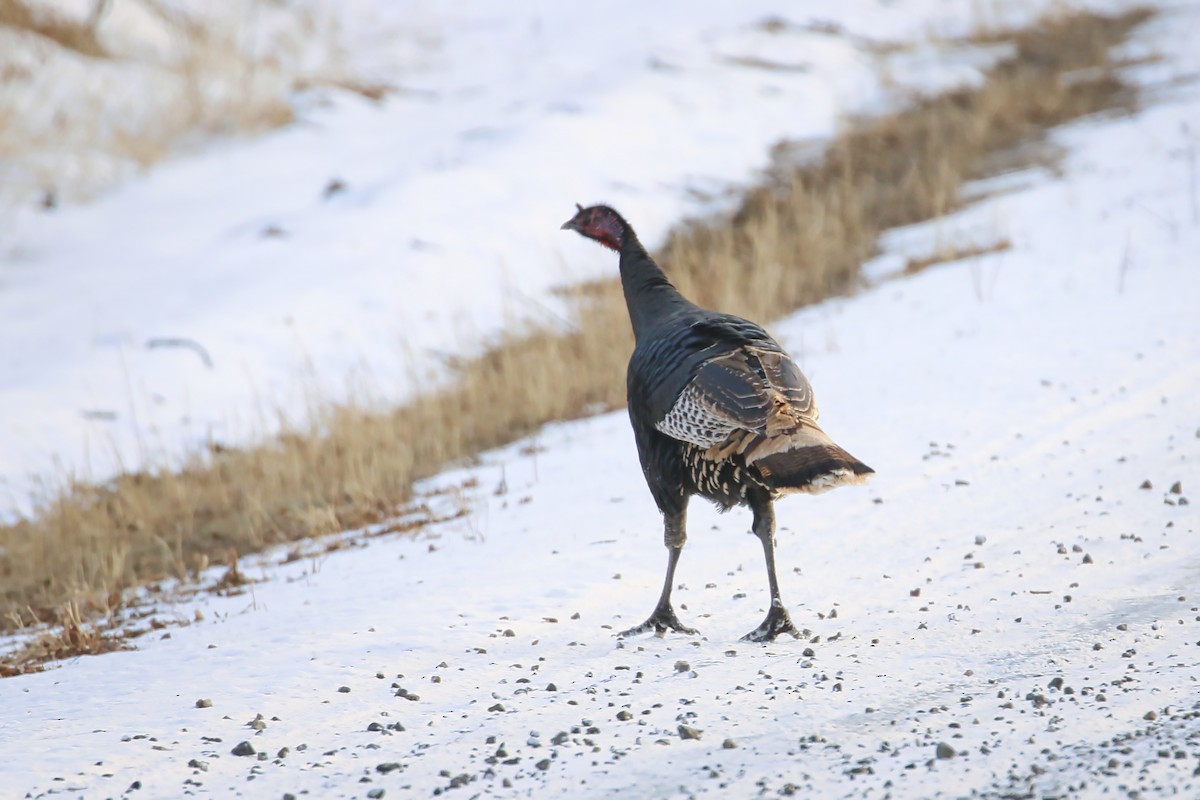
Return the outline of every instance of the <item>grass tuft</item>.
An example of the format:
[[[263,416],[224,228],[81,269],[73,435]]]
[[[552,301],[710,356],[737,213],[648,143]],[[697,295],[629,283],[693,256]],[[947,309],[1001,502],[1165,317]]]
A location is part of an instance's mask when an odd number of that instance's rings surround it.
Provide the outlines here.
[[[78,22],[44,7],[36,9],[23,0],[0,0],[0,27],[8,27],[33,33],[52,41],[63,47],[90,58],[103,58],[109,55],[98,39],[96,30],[104,0],[97,1],[94,13],[85,22]]]

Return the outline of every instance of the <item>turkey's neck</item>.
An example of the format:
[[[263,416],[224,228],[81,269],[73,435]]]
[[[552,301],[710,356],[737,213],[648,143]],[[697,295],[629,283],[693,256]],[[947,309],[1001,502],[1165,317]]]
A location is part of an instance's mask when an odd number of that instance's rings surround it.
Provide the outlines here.
[[[676,309],[690,304],[670,282],[662,271],[636,239],[623,243],[620,253],[620,272],[622,285],[635,337],[639,341],[646,332]]]

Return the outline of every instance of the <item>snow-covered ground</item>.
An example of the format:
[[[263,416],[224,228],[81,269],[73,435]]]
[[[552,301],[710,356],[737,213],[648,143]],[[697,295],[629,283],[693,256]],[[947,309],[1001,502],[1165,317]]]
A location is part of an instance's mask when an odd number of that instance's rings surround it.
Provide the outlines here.
[[[901,97],[903,86],[932,90],[975,77],[988,59],[977,52],[949,57],[938,43],[880,51],[878,43],[925,42],[1003,20],[978,4],[924,0],[781,4],[774,0],[733,3],[641,3],[624,0],[582,6],[552,2],[423,4],[298,2],[333,17],[355,69],[399,89],[382,104],[329,92],[297,98],[300,122],[262,139],[218,141],[197,156],[171,161],[83,206],[0,210],[0,506],[28,512],[33,499],[68,475],[103,480],[116,470],[172,460],[207,441],[238,444],[270,432],[278,409],[295,419],[315,392],[341,398],[354,385],[388,401],[405,395],[411,375],[439,357],[474,348],[514,319],[560,310],[550,288],[612,270],[602,255],[560,235],[558,225],[574,201],[608,200],[637,220],[645,242],[653,245],[680,217],[726,202],[729,186],[752,180],[779,138],[824,140],[847,114],[875,111]],[[39,64],[26,65],[37,81],[13,117],[24,119],[44,108],[45,82],[60,68],[63,86],[77,86],[79,63]],[[121,108],[151,93],[152,75],[123,80],[120,72],[94,90]],[[1030,1],[1011,11],[1013,21],[1027,20],[1048,3]],[[133,20],[116,20],[100,31],[140,30]],[[69,152],[61,157],[66,182],[74,176]],[[116,39],[113,48],[134,51],[136,42]]]
[[[779,502],[779,548],[784,599],[813,640],[754,645],[738,641],[766,612],[766,575],[744,510],[722,516],[695,502],[675,600],[681,616],[703,634],[617,641],[613,632],[643,620],[655,600],[665,562],[659,518],[644,486],[623,413],[557,426],[424,486],[435,512],[466,506],[472,513],[410,536],[348,532],[345,550],[290,561],[279,551],[246,573],[265,580],[232,597],[204,596],[170,611],[181,623],[136,639],[137,651],[76,660],[48,672],[0,681],[0,795],[155,796],[317,797],[544,796],[1076,797],[1200,795],[1200,536],[1192,499],[1200,482],[1200,330],[1199,89],[1193,80],[1163,90],[1166,80],[1200,73],[1200,55],[1186,38],[1200,23],[1197,4],[1183,3],[1139,32],[1131,51],[1164,56],[1135,75],[1161,87],[1136,117],[1089,120],[1053,134],[1066,153],[1057,173],[1033,169],[991,183],[994,196],[956,216],[895,233],[872,273],[878,276],[952,238],[1008,237],[1012,250],[879,283],[855,297],[809,309],[771,327],[813,380],[828,433],[879,471],[868,487]],[[664,189],[584,185],[582,176],[561,205],[531,187],[494,216],[505,238],[522,215],[566,218],[572,200],[611,199],[646,233],[662,231]],[[311,224],[332,247],[338,228],[367,220],[313,201],[280,220],[293,238],[228,246],[246,260],[253,247],[290,246]],[[562,241],[532,238],[527,260],[550,263],[557,247],[591,269],[615,269],[611,253]],[[196,180],[195,165],[176,165],[105,202]],[[465,198],[457,219],[478,220],[483,197]],[[462,259],[489,234],[471,227],[478,239],[452,246]],[[193,245],[214,255],[201,236],[176,245],[182,259]],[[317,287],[316,258],[295,265]],[[82,231],[93,209],[71,216]]]

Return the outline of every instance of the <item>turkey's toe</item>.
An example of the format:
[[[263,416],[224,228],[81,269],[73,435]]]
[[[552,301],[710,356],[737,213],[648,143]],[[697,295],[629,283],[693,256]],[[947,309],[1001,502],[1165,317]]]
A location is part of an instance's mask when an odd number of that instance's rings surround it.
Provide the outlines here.
[[[780,634],[785,633],[791,634],[795,638],[801,638],[801,632],[795,627],[786,609],[780,604],[773,604],[765,619],[756,629],[742,637],[743,641],[756,642],[767,642],[774,641]]]
[[[639,625],[618,633],[618,637],[625,638],[634,636],[653,631],[662,636],[667,630],[671,630],[688,635],[695,635],[698,631],[683,624],[679,619],[670,604],[656,609],[646,621]]]

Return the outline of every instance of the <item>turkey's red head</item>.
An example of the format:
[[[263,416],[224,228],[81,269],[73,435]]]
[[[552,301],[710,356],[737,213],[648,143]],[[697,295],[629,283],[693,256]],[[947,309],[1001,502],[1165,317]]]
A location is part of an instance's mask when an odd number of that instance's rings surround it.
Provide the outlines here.
[[[592,239],[609,248],[619,252],[627,230],[627,223],[610,207],[599,205],[585,208],[576,203],[578,210],[574,217],[560,227],[565,230],[573,230],[586,237]]]

